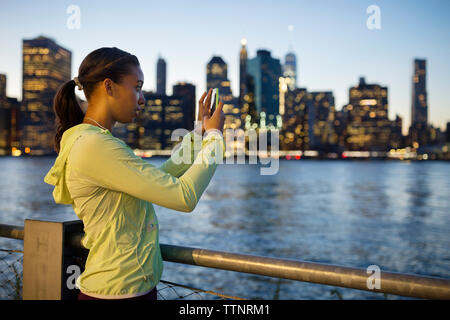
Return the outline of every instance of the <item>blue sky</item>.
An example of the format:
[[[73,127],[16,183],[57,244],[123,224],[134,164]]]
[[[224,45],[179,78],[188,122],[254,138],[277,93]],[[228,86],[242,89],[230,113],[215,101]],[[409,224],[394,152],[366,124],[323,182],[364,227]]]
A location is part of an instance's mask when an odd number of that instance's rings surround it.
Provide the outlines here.
[[[427,59],[429,119],[432,124],[443,128],[450,117],[450,20],[447,16],[450,8],[450,0],[437,1],[391,0],[387,1],[365,0],[320,0],[314,1],[288,0],[170,1],[75,1],[29,1],[1,1],[0,21],[0,73],[8,74],[7,94],[21,99],[22,40],[45,35],[73,52],[72,76],[76,75],[82,59],[91,51],[102,46],[116,46],[138,56],[145,76],[144,90],[155,90],[156,63],[159,53],[167,62],[167,91],[171,93],[173,84],[179,81],[188,81],[196,85],[198,98],[206,88],[206,64],[213,55],[220,55],[228,65],[228,75],[235,96],[238,89],[238,58],[241,37],[247,38],[249,58],[255,57],[257,49],[263,48],[271,51],[273,56],[283,61],[290,44],[297,56],[299,85],[310,90],[333,90],[338,111],[348,100],[348,89],[357,83],[360,76],[365,76],[367,82],[380,84],[389,87],[389,116],[392,120],[398,113],[404,118],[404,133],[410,122],[411,88],[414,57]],[[369,16],[365,11],[369,5],[378,5],[381,13],[381,30],[369,30],[365,24]],[[66,24],[70,15],[66,11],[69,5],[76,5],[81,9],[80,29],[69,29]],[[289,25],[295,28],[291,31],[287,30]]]

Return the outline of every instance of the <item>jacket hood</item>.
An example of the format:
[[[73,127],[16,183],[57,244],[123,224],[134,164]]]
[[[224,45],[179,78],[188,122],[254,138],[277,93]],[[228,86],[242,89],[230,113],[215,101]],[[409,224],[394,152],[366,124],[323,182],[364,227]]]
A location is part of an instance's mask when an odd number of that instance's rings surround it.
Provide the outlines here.
[[[60,151],[56,159],[54,164],[50,170],[46,175],[44,179],[45,183],[55,186],[53,193],[53,197],[56,203],[63,204],[73,204],[73,200],[69,192],[66,181],[66,162],[71,149],[74,143],[83,133],[94,132],[99,132],[111,134],[108,130],[105,130],[93,125],[83,123],[68,129],[64,132],[60,142]]]

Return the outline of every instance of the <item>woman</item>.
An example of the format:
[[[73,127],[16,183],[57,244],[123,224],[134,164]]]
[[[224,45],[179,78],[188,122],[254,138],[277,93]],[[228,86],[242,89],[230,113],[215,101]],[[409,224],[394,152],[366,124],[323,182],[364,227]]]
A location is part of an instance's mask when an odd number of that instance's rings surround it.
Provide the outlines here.
[[[211,158],[223,157],[224,145],[222,134],[224,119],[222,100],[211,116],[211,91],[203,94],[199,102],[199,116],[202,126],[186,135],[182,141],[182,146],[192,147],[194,136],[206,132],[197,155],[191,154],[191,162],[178,164],[173,158],[187,148],[179,148],[170,159],[159,167],[155,167],[134,154],[126,144],[110,133],[115,122],[130,123],[137,116],[139,107],[145,104],[142,89],[144,78],[138,59],[134,56],[117,48],[100,48],[90,53],[80,65],[77,77],[61,86],[54,99],[54,109],[57,121],[54,149],[59,153],[55,163],[43,181],[55,186],[53,194],[56,203],[71,204],[78,217],[83,221],[85,234],[82,243],[89,251],[84,271],[76,282],[80,292],[79,299],[156,299],[156,286],[161,278],[163,267],[158,238],[158,222],[152,204],[186,212],[193,210],[214,174],[217,164]],[[75,86],[84,91],[89,105],[85,115],[81,109],[75,96]]]

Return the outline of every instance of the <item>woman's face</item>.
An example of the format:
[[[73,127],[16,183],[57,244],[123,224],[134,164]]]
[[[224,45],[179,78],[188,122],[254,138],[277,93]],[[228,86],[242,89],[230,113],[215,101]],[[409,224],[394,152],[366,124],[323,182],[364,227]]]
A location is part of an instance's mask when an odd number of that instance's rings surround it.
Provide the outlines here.
[[[142,91],[142,88],[144,80],[144,76],[140,66],[130,66],[130,73],[122,77],[121,83],[114,83],[114,103],[111,107],[112,115],[117,122],[124,123],[131,123],[138,116],[138,112],[143,109],[145,102]]]

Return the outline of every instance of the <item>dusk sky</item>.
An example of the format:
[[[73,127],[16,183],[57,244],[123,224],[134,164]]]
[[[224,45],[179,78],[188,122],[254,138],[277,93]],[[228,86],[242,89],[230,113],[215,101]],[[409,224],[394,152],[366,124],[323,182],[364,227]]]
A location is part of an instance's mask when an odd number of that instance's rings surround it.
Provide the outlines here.
[[[167,61],[167,91],[171,95],[173,83],[184,80],[197,86],[197,100],[206,88],[206,65],[213,55],[220,55],[228,65],[228,73],[234,96],[238,95],[240,40],[245,37],[250,58],[255,57],[257,49],[267,49],[282,62],[290,46],[297,57],[298,86],[313,91],[333,90],[337,110],[347,103],[349,87],[357,84],[359,77],[364,76],[367,83],[378,83],[389,88],[389,118],[393,120],[397,113],[404,118],[403,130],[405,134],[410,122],[412,76],[414,58],[427,59],[427,81],[429,122],[443,129],[450,118],[450,2],[446,0],[417,1],[335,0],[301,1],[232,0],[226,1],[75,1],[1,1],[0,19],[0,72],[7,75],[7,95],[21,99],[22,81],[22,40],[34,38],[40,35],[52,38],[60,45],[72,51],[72,77],[77,75],[80,63],[88,53],[100,47],[115,46],[134,54],[139,58],[145,77],[144,90],[156,90],[156,62],[159,54]],[[381,29],[370,30],[366,23],[371,14],[365,12],[370,5],[378,5],[381,15]],[[80,29],[71,29],[66,26],[71,14],[66,12],[71,4],[80,8]]]

